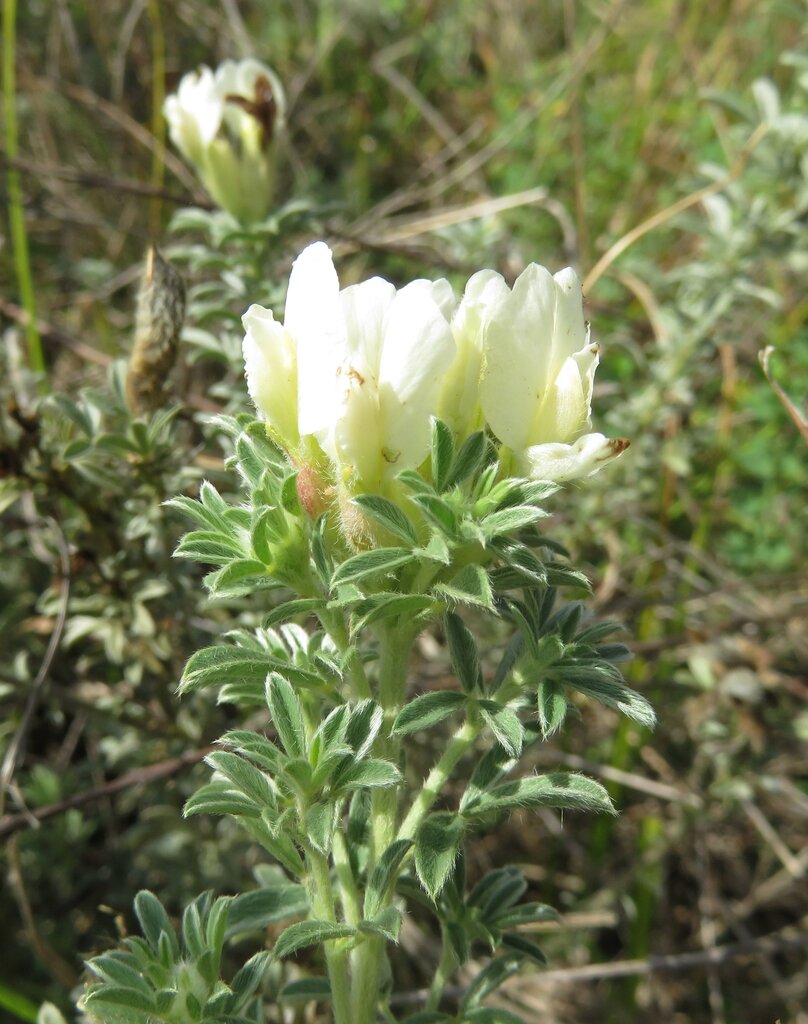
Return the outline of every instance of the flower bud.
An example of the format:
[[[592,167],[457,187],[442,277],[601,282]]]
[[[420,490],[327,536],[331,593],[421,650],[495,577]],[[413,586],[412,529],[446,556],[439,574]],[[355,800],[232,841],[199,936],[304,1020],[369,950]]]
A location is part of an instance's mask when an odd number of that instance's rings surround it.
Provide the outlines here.
[[[171,139],[183,155],[195,168],[202,182],[214,201],[238,220],[248,224],[263,219],[271,208],[275,180],[273,140],[276,130],[283,122],[285,107],[284,94],[279,80],[271,69],[253,58],[240,61],[225,61],[214,72],[205,66],[182,77],[176,94],[168,96],[163,107]]]

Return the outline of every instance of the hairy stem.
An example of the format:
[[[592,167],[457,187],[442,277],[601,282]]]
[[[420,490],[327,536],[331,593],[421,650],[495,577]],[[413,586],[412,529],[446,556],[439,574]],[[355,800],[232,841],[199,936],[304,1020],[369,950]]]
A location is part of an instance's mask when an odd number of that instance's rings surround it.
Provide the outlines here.
[[[438,1009],[445,987],[456,967],[456,960],[445,928],[441,926],[442,947],[441,956],[432,981],[424,1009],[428,1011],[434,1011]]]
[[[312,910],[317,919],[333,922],[337,921],[335,904],[327,860],[322,854],[310,847],[307,853],[309,872],[307,883]],[[333,942],[324,942],[325,954],[332,994],[332,1002],[334,1014],[334,1024],[351,1024],[347,953]]]

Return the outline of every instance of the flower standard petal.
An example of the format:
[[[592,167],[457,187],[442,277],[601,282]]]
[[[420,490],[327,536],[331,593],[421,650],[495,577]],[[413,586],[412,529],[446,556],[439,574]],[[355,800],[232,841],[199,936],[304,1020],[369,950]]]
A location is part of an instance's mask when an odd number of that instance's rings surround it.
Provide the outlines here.
[[[555,302],[555,284],[552,277],[545,268],[532,264],[518,278],[511,293],[494,307],[485,335],[483,376],[480,389],[482,409],[489,424],[501,442],[513,449],[523,449],[530,443],[532,423],[545,392],[552,378],[550,369]]]
[[[431,431],[430,418],[435,415],[444,374],[453,361],[456,348],[449,323],[434,298],[431,288],[423,288],[423,282],[416,281],[398,292],[387,313],[379,378],[379,408],[385,475],[389,478],[406,468],[412,468],[422,461],[428,450]]]

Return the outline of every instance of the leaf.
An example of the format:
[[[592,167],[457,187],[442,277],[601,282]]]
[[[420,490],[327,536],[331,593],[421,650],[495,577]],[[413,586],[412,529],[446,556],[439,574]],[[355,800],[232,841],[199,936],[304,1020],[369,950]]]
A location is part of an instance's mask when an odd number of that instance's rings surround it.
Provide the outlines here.
[[[297,1003],[329,1001],[331,997],[331,989],[328,977],[310,976],[291,981],[285,984],[278,994],[278,1000],[289,1003]]]
[[[502,938],[502,943],[506,950],[519,955],[538,964],[543,965],[547,964],[547,959],[541,948],[531,940],[517,933],[505,933]]]
[[[524,727],[516,714],[509,708],[492,701],[484,700],[479,702],[479,707],[483,718],[502,747],[512,756],[520,756],[524,740]]]
[[[514,866],[489,871],[476,883],[467,898],[468,907],[478,907],[480,916],[483,920],[493,922],[499,913],[511,907],[523,895],[527,888],[527,883],[522,872]]]
[[[180,953],[178,942],[169,918],[162,904],[154,894],[147,890],[141,890],[136,896],[134,902],[134,909],[144,935],[152,948],[157,952],[161,935],[166,934],[174,957],[179,957]]]
[[[445,489],[454,456],[454,441],[452,432],[448,426],[437,418],[432,418],[431,456],[431,471],[433,484],[436,491],[440,493]]]
[[[89,989],[82,998],[81,1006],[89,1010],[94,1016],[104,1013],[102,1019],[112,1020],[115,1012],[103,1013],[102,1006],[120,1007],[140,1011],[147,1014],[154,1013],[156,1008],[154,997],[149,997],[137,990],[104,984]]]
[[[182,538],[174,552],[174,557],[181,558],[186,558],[200,562],[215,565],[224,565],[236,558],[243,557],[245,553],[241,545],[234,542],[224,534],[211,531],[193,531]]]
[[[194,653],[186,664],[178,691],[184,693],[203,686],[233,682],[240,684],[258,684],[263,688],[268,672],[282,670],[298,683],[322,685],[318,675],[299,666],[290,665],[287,661],[260,650],[233,645],[221,645],[204,648]]]
[[[260,810],[258,806],[240,792],[233,789],[225,783],[213,782],[201,788],[185,802],[182,815],[189,817],[201,814],[230,815],[237,817],[260,818]]]
[[[401,509],[391,501],[379,495],[359,495],[351,501],[369,516],[386,530],[407,544],[413,545],[417,544],[417,535],[413,525]]]
[[[480,1002],[502,985],[505,981],[519,970],[521,958],[509,954],[490,961],[476,976],[469,987],[461,1003],[462,1017],[464,1021],[472,1019],[469,1011],[474,1011]]]
[[[272,958],[272,953],[266,950],[262,950],[251,957],[236,973],[230,984],[230,988],[237,1001],[237,1008],[241,1007],[245,1001],[251,997],[257,989]]]
[[[317,801],[307,808],[303,822],[304,830],[315,849],[325,856],[330,854],[336,822],[336,808],[334,804],[321,801]]]
[[[394,722],[392,732],[398,735],[407,735],[417,731],[429,728],[446,718],[466,703],[466,694],[450,691],[438,691],[428,693],[415,698],[400,711]]]
[[[455,512],[448,503],[434,493],[412,495],[409,500],[420,509],[427,519],[430,522],[451,539],[455,536],[457,528],[457,518]]]
[[[611,799],[603,786],[593,780],[577,774],[560,772],[528,777],[498,785],[480,796],[473,805],[465,808],[464,813],[471,817],[493,811],[498,812],[520,808],[541,806],[565,809],[577,809],[615,814]]]
[[[563,662],[553,668],[553,674],[578,691],[621,713],[630,719],[648,728],[654,728],[656,721],[656,715],[650,703],[638,693],[622,683],[596,677],[596,669],[585,666],[565,666]]]
[[[497,746],[488,750],[478,762],[473,771],[466,789],[460,803],[460,809],[463,813],[466,808],[476,803],[481,796],[493,785],[513,768],[516,761],[508,755],[504,748]]]
[[[561,918],[558,912],[552,906],[536,902],[520,904],[512,907],[506,907],[503,912],[492,915],[492,922],[499,928],[503,929],[529,925],[534,923],[559,922]]]
[[[353,706],[350,710],[350,715],[345,734],[345,741],[354,751],[357,757],[362,758],[368,753],[374,742],[383,722],[384,714],[383,710],[374,700],[366,699]]]
[[[497,1007],[483,1007],[469,1012],[463,1016],[463,1024],[525,1024],[523,1018],[507,1010]]]
[[[548,513],[534,506],[516,505],[508,508],[490,513],[481,519],[479,525],[484,535],[489,539],[505,534],[513,533],[546,517]]]
[[[465,692],[469,693],[482,688],[482,673],[478,649],[473,635],[461,618],[453,612],[447,612],[445,618],[445,628],[453,669]]]
[[[278,938],[274,947],[275,958],[282,959],[301,949],[314,945],[318,945],[324,942],[345,938],[353,938],[356,934],[356,929],[350,925],[318,920],[307,920],[291,925],[284,930]]]
[[[270,741],[260,734],[245,730],[233,730],[226,733],[217,741],[220,745],[231,748],[261,768],[273,774],[277,774],[281,769],[285,758],[281,751]]]
[[[450,599],[454,602],[482,607],[493,611],[493,597],[491,585],[486,572],[482,566],[472,564],[464,567],[447,583],[438,583],[433,586],[432,591]]]
[[[451,812],[437,812],[429,815],[421,825],[415,839],[415,864],[417,875],[423,886],[432,899],[437,899],[453,867],[457,855],[465,824],[462,816]]]
[[[276,801],[273,785],[259,769],[238,755],[227,751],[216,751],[206,756],[205,761],[212,768],[226,777],[235,787],[246,795],[260,809],[276,807]]]
[[[556,733],[564,722],[568,708],[568,702],[566,698],[563,686],[550,680],[543,680],[539,683],[537,695],[538,716],[543,738],[546,739]]]
[[[410,594],[397,594],[389,592],[375,594],[361,601],[354,609],[352,624],[352,633],[356,634],[368,626],[376,622],[387,618],[405,616],[413,618],[423,611],[435,607],[436,601],[428,595]]]
[[[358,581],[370,577],[389,573],[413,560],[411,549],[397,547],[373,549],[356,555],[349,558],[336,569],[331,581],[332,592],[339,585]]]
[[[291,757],[302,757],[306,751],[306,731],[300,701],[289,682],[277,672],[271,672],[266,682],[266,699],[273,722],[286,753]]]
[[[302,885],[291,883],[285,883],[237,895],[231,900],[227,922],[226,938],[231,938],[242,933],[262,930],[270,923],[307,912],[309,904],[305,889]]]
[[[397,767],[388,761],[379,759],[370,759],[362,761],[351,762],[346,769],[336,775],[332,781],[334,792],[345,793],[360,788],[391,788],[399,785],[403,779]]]
[[[364,902],[364,913],[366,918],[375,918],[381,908],[382,903],[399,870],[403,861],[413,844],[412,839],[400,839],[393,842],[383,853],[374,867],[367,885]]]
[[[488,443],[484,431],[477,431],[469,436],[463,443],[455,458],[445,482],[445,489],[449,489],[464,482],[468,478],[474,476],[481,468],[485,459]]]
[[[394,906],[388,906],[372,920],[366,919],[359,922],[358,929],[365,934],[378,936],[386,940],[394,943],[398,942],[402,921],[402,911]]]

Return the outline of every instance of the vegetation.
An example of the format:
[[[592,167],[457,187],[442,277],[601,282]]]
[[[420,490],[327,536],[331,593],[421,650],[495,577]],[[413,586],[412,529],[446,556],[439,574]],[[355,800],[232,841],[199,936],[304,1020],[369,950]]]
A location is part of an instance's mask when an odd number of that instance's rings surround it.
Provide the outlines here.
[[[572,725],[527,752],[535,770],[583,771],[606,786],[619,817],[516,811],[468,847],[464,867],[468,889],[515,863],[521,876],[492,876],[562,915],[529,922],[550,965],[507,977],[494,1003],[531,1021],[806,1021],[806,737],[805,449],[799,407],[807,388],[808,43],[804,2],[729,0],[718,4],[526,2],[235,3],[5,2],[3,175],[9,226],[0,253],[4,345],[0,414],[2,717],[3,956],[0,997],[2,1019],[32,1021],[45,1000],[69,1018],[87,960],[127,935],[162,927],[161,910],[138,890],[156,892],[173,921],[211,930],[229,980],[246,960],[249,902],[234,911],[226,941],[218,931],[223,895],[283,888],[265,853],[227,818],[182,817],[183,805],[211,776],[203,760],[220,734],[244,726],[244,712],[202,688],[179,699],[175,691],[193,652],[261,627],[279,602],[273,593],[205,592],[202,567],[172,557],[184,524],[169,498],[196,495],[204,478],[231,504],[241,502],[231,419],[249,411],[241,357],[241,315],[250,302],[280,308],[292,259],[315,237],[329,240],[345,284],[379,273],[396,282],[446,275],[458,289],[476,269],[493,266],[512,281],[528,262],[579,268],[601,357],[594,429],[633,439],[630,451],[598,476],[547,499],[551,531],[593,582],[595,617],[620,620],[635,657],[625,667],[626,680],[656,708],[657,731],[574,697]],[[285,131],[278,136],[276,207],[259,224],[241,226],[213,206],[190,168],[167,142],[162,103],[188,69],[248,54],[271,63],[286,91]],[[144,258],[154,242],[186,281],[181,339],[163,336],[174,369],[133,379],[132,346],[144,335]],[[432,920],[418,910],[406,919],[394,959],[391,1004],[397,1018],[421,1008],[442,948]],[[316,952],[262,964],[267,997],[296,984],[279,1020],[329,1020],[307,978],[321,973]],[[432,625],[415,645],[417,692],[445,691],[452,664],[446,629]],[[501,624],[464,612],[480,642],[483,673],[492,676],[508,637]],[[430,731],[410,756],[425,773],[451,732]],[[771,370],[796,404],[791,409],[762,373],[757,353],[772,345]],[[281,896],[289,914],[302,910],[298,887]],[[267,950],[285,927],[265,916]],[[475,945],[462,987],[485,960]]]

